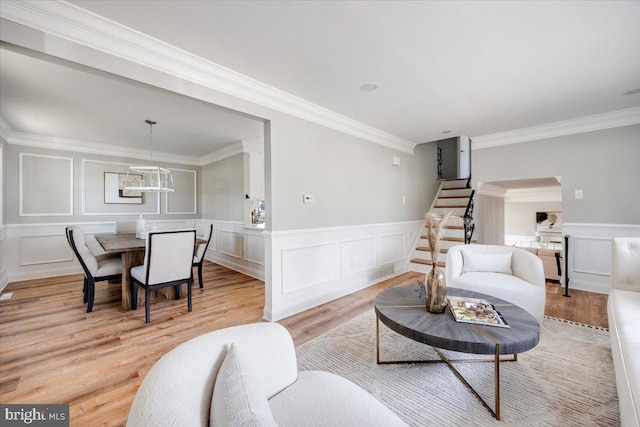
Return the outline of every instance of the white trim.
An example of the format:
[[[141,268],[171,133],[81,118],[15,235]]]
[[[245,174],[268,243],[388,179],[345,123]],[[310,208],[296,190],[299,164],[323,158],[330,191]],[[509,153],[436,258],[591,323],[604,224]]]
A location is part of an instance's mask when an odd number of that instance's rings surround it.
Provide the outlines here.
[[[134,165],[129,163],[113,162],[100,160],[86,159],[81,159],[81,200],[82,216],[111,216],[132,215],[136,216],[140,214],[140,212],[111,213],[86,213],[85,186],[85,176],[86,174],[85,163],[94,163],[111,164],[121,166],[129,166]],[[156,212],[141,212],[144,215],[160,215],[160,193],[156,193]]]
[[[18,257],[18,265],[19,267],[36,265],[58,263],[59,262],[66,262],[73,261],[74,257],[71,249],[68,245],[65,249],[67,250],[67,258],[53,258],[41,261],[24,262],[20,260],[20,257]],[[63,237],[65,234],[55,233],[48,233],[46,234],[34,234],[22,236],[18,236],[18,252],[20,255],[20,245],[24,239],[29,239],[47,237]]]
[[[0,116],[0,138],[8,142],[9,137],[10,137],[13,131],[4,118],[4,117]]]
[[[1,17],[46,33],[129,61],[174,76],[179,69],[182,79],[294,116],[406,153],[413,154],[415,143],[347,117],[241,74],[159,40],[66,2],[27,2],[11,0],[3,0],[3,6],[0,10]]]
[[[507,190],[505,197],[505,202],[508,203],[533,202],[562,202],[562,191],[560,186],[556,186],[554,187],[545,187],[531,188],[511,189]]]
[[[265,239],[261,236],[249,233],[243,233],[243,247],[244,259],[249,262],[253,264],[256,264],[262,266],[264,271],[265,262],[251,258],[247,255],[248,239],[254,238],[258,238],[263,240]],[[263,279],[264,281],[264,276]]]
[[[19,132],[13,132],[7,140],[9,144],[32,147],[68,151],[79,153],[95,154],[112,157],[122,157],[149,161],[149,150],[132,148],[115,145],[52,136],[48,136]],[[154,151],[154,161],[199,166],[201,161],[198,157],[169,153],[158,152]]]
[[[551,123],[487,135],[481,136],[472,137],[472,149],[481,149],[531,141],[600,130],[640,124],[640,107],[628,108],[630,109],[621,110],[569,120]]]
[[[322,228],[296,229],[290,230],[273,231],[267,230],[263,231],[264,234],[270,236],[272,239],[277,238],[282,238],[292,236],[297,237],[297,235],[315,233],[337,232],[351,230],[366,229],[372,227],[378,228],[383,227],[392,227],[402,225],[414,224],[419,223],[421,224],[425,221],[421,220],[398,221],[400,222],[384,223],[360,224],[354,225],[338,226]]]
[[[484,195],[488,196],[504,198],[507,194],[507,190],[503,188],[484,182],[480,182],[477,186],[477,191],[478,195]]]
[[[197,171],[188,169],[184,169],[170,168],[171,171],[189,172],[193,173],[193,185],[194,197],[193,212],[170,212],[168,203],[171,193],[167,193],[164,199],[165,201],[165,213],[168,215],[176,215],[181,214],[179,215],[197,214]]]
[[[564,223],[562,227],[570,227],[580,229],[601,229],[605,228],[612,229],[627,229],[630,231],[640,232],[640,224],[620,224],[598,223]],[[618,237],[623,237],[622,235]]]
[[[199,160],[201,166],[203,166],[229,158],[239,154],[243,153],[243,148],[242,141],[237,141],[232,143],[218,149],[205,155]]]
[[[19,180],[19,188],[18,192],[19,202],[19,216],[24,217],[58,216],[73,216],[73,207],[74,191],[73,186],[74,182],[73,173],[73,167],[74,159],[70,157],[55,156],[21,152],[19,154],[19,170],[18,174]],[[69,197],[70,199],[69,212],[65,213],[25,213],[23,203],[23,157],[25,156],[38,157],[65,160],[69,161],[70,174],[69,185]]]

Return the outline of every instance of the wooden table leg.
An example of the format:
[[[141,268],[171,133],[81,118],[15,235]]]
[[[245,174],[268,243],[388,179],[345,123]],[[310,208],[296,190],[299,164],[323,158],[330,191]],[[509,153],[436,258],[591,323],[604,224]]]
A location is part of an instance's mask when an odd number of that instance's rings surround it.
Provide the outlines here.
[[[130,268],[144,263],[144,250],[141,251],[136,251],[122,252],[121,254],[123,267],[122,278],[122,309],[124,312],[131,310],[131,284],[132,282],[130,274]],[[138,303],[143,302],[144,292],[138,292]]]

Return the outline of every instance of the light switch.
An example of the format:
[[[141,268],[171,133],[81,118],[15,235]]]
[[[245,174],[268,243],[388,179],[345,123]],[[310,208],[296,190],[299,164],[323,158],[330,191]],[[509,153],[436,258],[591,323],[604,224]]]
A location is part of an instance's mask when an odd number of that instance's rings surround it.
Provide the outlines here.
[[[303,203],[307,204],[312,203],[313,203],[314,200],[313,195],[309,194],[303,194]]]
[[[405,204],[406,202],[406,197],[404,196],[402,196],[402,204]]]
[[[583,190],[575,190],[575,199],[583,199]]]

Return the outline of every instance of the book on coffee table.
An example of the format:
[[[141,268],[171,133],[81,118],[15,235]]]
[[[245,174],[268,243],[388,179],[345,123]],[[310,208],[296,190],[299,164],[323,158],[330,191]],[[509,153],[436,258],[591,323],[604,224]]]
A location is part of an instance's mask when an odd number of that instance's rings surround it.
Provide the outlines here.
[[[499,312],[486,300],[482,299],[448,296],[449,306],[455,320],[458,322],[501,327],[506,328],[510,327]]]

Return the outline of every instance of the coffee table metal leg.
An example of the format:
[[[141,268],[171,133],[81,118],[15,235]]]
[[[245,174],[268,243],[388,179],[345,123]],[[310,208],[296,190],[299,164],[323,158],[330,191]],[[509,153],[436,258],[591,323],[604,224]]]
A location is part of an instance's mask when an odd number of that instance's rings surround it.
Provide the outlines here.
[[[494,357],[489,359],[485,358],[479,359],[448,359],[439,348],[432,347],[441,359],[414,360],[380,361],[380,342],[379,319],[376,315],[376,360],[377,364],[398,364],[421,363],[445,363],[458,378],[480,401],[485,408],[498,420],[500,420],[500,362],[506,362],[517,361],[517,354],[513,354],[511,358],[503,359],[500,358],[500,346],[496,342]],[[482,363],[493,362],[494,366],[495,384],[494,388],[495,392],[495,410],[489,406],[489,405],[453,365],[453,363]]]

